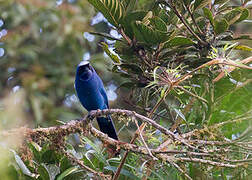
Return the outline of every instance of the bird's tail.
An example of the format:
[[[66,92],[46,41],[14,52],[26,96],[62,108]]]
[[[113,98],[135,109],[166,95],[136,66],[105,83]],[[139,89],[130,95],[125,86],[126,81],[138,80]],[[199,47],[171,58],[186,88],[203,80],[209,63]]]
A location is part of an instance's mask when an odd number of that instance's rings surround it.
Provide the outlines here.
[[[109,115],[106,117],[97,117],[97,121],[100,129],[103,133],[107,134],[110,138],[112,138],[116,140],[118,140],[118,138],[113,122],[110,116]]]

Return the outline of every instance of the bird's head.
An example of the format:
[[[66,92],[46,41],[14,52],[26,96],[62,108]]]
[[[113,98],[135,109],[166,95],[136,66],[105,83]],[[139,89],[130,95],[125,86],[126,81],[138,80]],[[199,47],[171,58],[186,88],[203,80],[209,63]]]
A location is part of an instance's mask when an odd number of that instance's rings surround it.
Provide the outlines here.
[[[88,61],[82,61],[78,66],[77,71],[77,75],[80,79],[81,80],[85,81],[90,79],[92,75],[93,71],[92,67],[91,66]]]

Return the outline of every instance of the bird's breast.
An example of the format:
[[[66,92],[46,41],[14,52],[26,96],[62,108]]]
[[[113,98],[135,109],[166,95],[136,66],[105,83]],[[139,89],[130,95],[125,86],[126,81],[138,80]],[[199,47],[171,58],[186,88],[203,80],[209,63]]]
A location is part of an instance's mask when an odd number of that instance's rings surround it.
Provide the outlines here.
[[[100,92],[98,82],[94,79],[92,78],[88,81],[82,81],[77,79],[75,82],[75,85],[76,91],[82,105],[89,111],[91,110],[104,109],[105,104],[104,99]]]

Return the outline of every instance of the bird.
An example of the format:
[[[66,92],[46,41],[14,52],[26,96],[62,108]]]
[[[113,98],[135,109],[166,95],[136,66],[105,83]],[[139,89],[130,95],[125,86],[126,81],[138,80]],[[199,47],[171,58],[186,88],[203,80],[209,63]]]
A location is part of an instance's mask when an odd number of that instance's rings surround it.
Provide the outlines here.
[[[93,110],[100,110],[109,109],[108,98],[105,90],[104,85],[101,79],[96,72],[95,69],[91,66],[89,61],[81,61],[77,67],[75,78],[75,86],[76,92],[80,102],[85,109],[89,112]],[[105,117],[98,117],[96,118],[98,123],[98,125],[101,131],[106,134],[111,138],[118,140],[118,136],[114,125],[110,115],[106,115]]]

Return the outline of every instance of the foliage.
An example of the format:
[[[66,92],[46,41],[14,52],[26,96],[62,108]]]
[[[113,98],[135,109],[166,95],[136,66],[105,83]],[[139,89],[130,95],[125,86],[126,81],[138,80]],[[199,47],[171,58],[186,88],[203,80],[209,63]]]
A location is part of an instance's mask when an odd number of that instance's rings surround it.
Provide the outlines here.
[[[251,55],[251,37],[242,31],[252,29],[250,17],[251,1],[209,0],[150,1],[144,0],[96,0],[65,2],[56,7],[55,1],[20,1],[8,0],[1,3],[0,10],[4,24],[2,28],[8,29],[7,35],[0,37],[0,47],[6,50],[4,56],[0,57],[1,85],[1,97],[3,109],[0,113],[1,120],[0,129],[9,128],[7,120],[11,119],[22,120],[17,126],[30,122],[31,126],[47,126],[77,118],[83,110],[72,98],[75,68],[84,53],[90,52],[100,74],[104,74],[103,50],[112,61],[106,63],[113,73],[114,84],[120,83],[118,92],[122,94],[117,102],[119,108],[125,107],[151,118],[167,129],[178,132],[181,136],[193,132],[188,140],[216,141],[223,142],[229,140],[239,145],[231,146],[201,145],[198,149],[210,152],[215,158],[207,157],[203,160],[211,160],[221,163],[235,164],[240,160],[251,159],[251,132],[252,98],[251,67],[241,60]],[[0,171],[6,179],[90,179],[96,176],[72,161],[70,156],[47,139],[37,142],[26,140],[29,145],[16,150],[0,146],[1,157]],[[140,153],[130,153],[120,173],[120,178],[131,179],[144,179],[146,175],[151,179],[182,179],[188,176],[197,179],[251,179],[251,160],[236,169],[214,166],[208,163],[156,160]],[[93,170],[110,176],[115,172],[123,157],[110,158],[108,153],[94,137],[74,134],[64,139],[64,150]],[[152,149],[158,148],[169,138],[151,126],[144,128],[143,139],[138,138],[136,144],[143,147],[147,146]],[[136,129],[135,119],[115,116],[114,121],[118,120],[117,127],[121,127],[120,139],[128,140],[129,132]],[[94,14],[91,5],[107,19],[90,27],[88,22]],[[163,150],[192,151],[178,143],[166,145]],[[92,44],[83,39],[83,31],[90,31],[90,34],[97,35]],[[9,98],[4,98],[9,91],[13,91],[9,94],[19,100],[19,107]],[[121,35],[115,38],[108,32],[113,28]],[[170,158],[182,158],[188,154],[172,154]],[[21,95],[15,95],[18,88]],[[112,77],[104,77],[105,82]],[[13,119],[13,114],[18,114]]]

